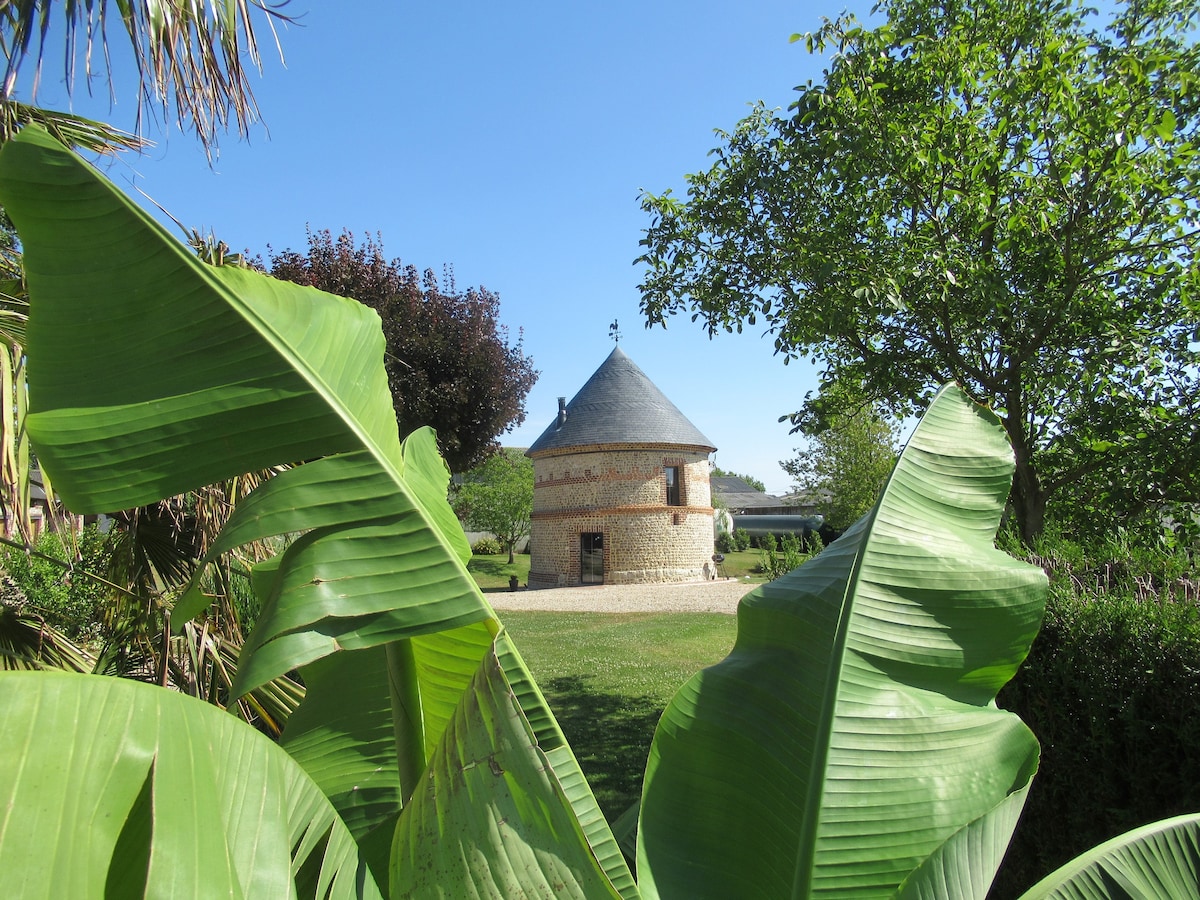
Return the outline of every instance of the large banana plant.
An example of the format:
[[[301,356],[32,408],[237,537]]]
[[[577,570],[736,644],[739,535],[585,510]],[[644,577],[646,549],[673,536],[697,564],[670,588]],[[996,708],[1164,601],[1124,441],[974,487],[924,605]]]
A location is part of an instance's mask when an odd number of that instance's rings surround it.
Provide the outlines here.
[[[726,660],[698,674],[673,698],[660,723],[646,772],[638,846],[638,870],[644,895],[669,897],[877,897],[934,879],[950,888],[943,896],[981,896],[994,877],[1038,763],[1038,742],[1017,716],[995,708],[994,697],[1021,664],[1041,622],[1047,583],[1043,571],[994,549],[993,540],[1011,480],[1012,454],[998,421],[951,387],[937,396],[907,446],[875,507],[812,562],[748,595],[739,608],[738,639]]]
[[[0,199],[22,233],[30,291],[30,435],[67,505],[78,512],[128,508],[250,470],[302,460],[241,503],[211,553],[276,535],[294,536],[283,552],[252,571],[263,614],[238,662],[237,693],[299,668],[308,690],[277,747],[232,717],[166,690],[85,676],[0,673],[0,896],[199,896],[214,885],[231,896],[298,896],[853,897],[983,897],[1038,763],[1034,737],[992,699],[1023,659],[1041,618],[1043,576],[992,549],[1013,463],[997,420],[948,387],[917,428],[876,508],[818,559],[748,597],[739,613],[739,639],[728,659],[687,683],[664,715],[651,751],[638,831],[636,884],[537,685],[463,564],[469,550],[446,501],[448,474],[426,430],[399,441],[383,368],[383,341],[374,313],[347,300],[198,260],[95,172],[43,133],[29,127],[0,151]],[[1195,823],[1171,823],[1166,830],[1085,863],[1062,883],[1183,870]],[[197,588],[171,612],[176,627],[208,607]]]
[[[245,472],[300,460],[310,461],[272,481],[228,527],[228,540],[303,531],[282,555],[255,568],[254,581],[265,607],[237,673],[239,693],[298,667],[312,686],[305,707],[342,707],[336,719],[300,714],[284,742],[334,801],[364,848],[377,880],[404,895],[450,883],[490,890],[618,896],[635,892],[627,867],[547,706],[464,565],[470,549],[445,499],[448,474],[427,431],[400,443],[383,365],[384,342],[376,313],[356,303],[236,268],[204,265],[83,161],[42,132],[29,127],[0,152],[0,200],[21,234],[31,305],[27,344],[31,371],[28,428],[44,467],[64,476],[57,493],[76,513],[130,508]],[[19,741],[0,749],[6,775],[39,776]],[[206,604],[189,599],[173,613],[175,625]],[[421,835],[421,852],[406,852],[397,834]],[[114,791],[115,806],[127,813],[135,801]],[[61,681],[59,704],[82,687]],[[465,853],[462,820],[477,829]],[[0,880],[21,877],[12,866],[0,863]],[[462,757],[480,746],[490,750],[474,761]],[[151,754],[173,755],[173,747],[161,744]],[[341,702],[350,695],[362,699],[353,710]],[[468,698],[480,714],[463,717]],[[0,694],[24,690],[4,681]],[[362,673],[385,666],[368,684]]]

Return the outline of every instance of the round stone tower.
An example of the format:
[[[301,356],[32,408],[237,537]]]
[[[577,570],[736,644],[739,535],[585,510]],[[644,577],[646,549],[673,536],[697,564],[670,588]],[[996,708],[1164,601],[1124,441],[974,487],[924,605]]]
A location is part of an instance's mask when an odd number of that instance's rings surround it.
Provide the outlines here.
[[[705,579],[711,574],[714,534],[708,456],[716,449],[618,346],[569,403],[560,397],[558,417],[525,453],[533,460],[535,482],[530,543],[531,555],[530,588],[588,584],[673,582]]]

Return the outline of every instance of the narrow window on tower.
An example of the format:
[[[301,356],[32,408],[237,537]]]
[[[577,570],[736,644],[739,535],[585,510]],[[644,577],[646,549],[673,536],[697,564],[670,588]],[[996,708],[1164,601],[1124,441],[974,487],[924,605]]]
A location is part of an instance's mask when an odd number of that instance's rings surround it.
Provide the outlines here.
[[[666,485],[667,505],[674,506],[682,505],[681,496],[680,467],[676,466],[667,466],[665,469]]]

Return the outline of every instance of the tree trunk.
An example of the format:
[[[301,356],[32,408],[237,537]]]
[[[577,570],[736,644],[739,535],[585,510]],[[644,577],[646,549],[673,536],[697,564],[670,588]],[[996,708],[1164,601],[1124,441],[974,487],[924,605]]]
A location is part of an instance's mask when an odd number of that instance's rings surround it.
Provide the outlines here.
[[[1041,484],[1033,459],[1033,450],[1028,436],[1024,431],[1021,418],[1010,415],[1002,421],[1014,450],[1015,468],[1010,495],[1010,502],[1023,546],[1030,547],[1043,531],[1047,496]]]
[[[515,546],[515,542],[508,542],[508,564],[512,565],[515,561],[514,550]]]
[[[1030,548],[1043,531],[1047,496],[1041,486],[1032,462],[1018,458],[1010,499],[1016,519],[1022,543]]]

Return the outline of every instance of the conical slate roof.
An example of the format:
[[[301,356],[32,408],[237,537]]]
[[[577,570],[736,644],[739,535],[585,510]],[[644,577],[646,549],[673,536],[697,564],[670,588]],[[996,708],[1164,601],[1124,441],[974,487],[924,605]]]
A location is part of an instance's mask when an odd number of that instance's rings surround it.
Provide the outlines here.
[[[533,456],[541,452],[602,444],[674,444],[716,450],[715,446],[679,411],[628,356],[617,346],[565,408],[565,421],[554,420],[527,451],[526,456]]]

